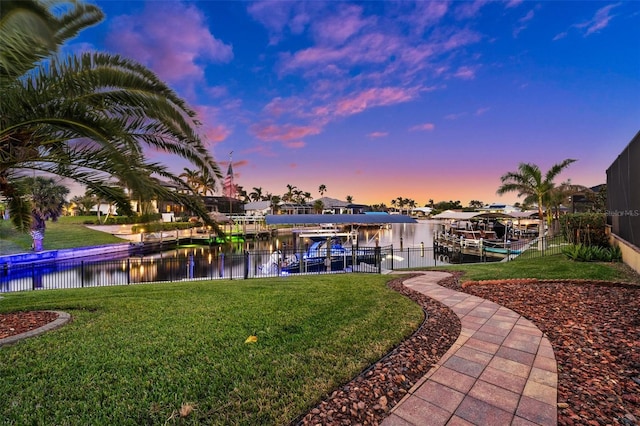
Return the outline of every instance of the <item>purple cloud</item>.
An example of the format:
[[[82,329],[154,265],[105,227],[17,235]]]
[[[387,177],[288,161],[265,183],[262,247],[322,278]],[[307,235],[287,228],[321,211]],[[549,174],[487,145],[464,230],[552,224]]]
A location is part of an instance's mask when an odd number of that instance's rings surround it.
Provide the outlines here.
[[[574,25],[578,28],[586,28],[585,35],[586,36],[598,31],[607,27],[610,21],[614,17],[610,13],[612,9],[621,5],[621,3],[616,3],[605,6],[601,8],[597,11],[592,19],[586,22],[579,24]]]
[[[204,75],[202,61],[226,63],[233,59],[232,47],[215,38],[207,27],[205,18],[199,9],[193,5],[176,2],[153,2],[148,4],[140,15],[124,15],[113,18],[107,38],[107,45],[112,49],[124,55],[135,59],[154,70],[161,78],[170,82],[177,82],[189,79],[202,79]]]
[[[584,38],[607,27],[612,19],[615,15],[611,15],[611,11],[623,3],[614,3],[603,7],[597,10],[593,17],[589,21],[571,25],[571,28],[575,28],[584,31]],[[565,38],[568,34],[567,30],[556,35],[552,40],[555,41]]]
[[[379,131],[375,131],[370,133],[367,135],[371,138],[379,138],[388,136],[389,133],[387,132]]]
[[[465,80],[471,80],[475,78],[475,70],[467,66],[460,66],[453,75],[454,77],[459,78]]]
[[[394,87],[386,87],[384,88],[372,88],[363,91],[350,98],[345,98],[337,102],[335,110],[336,115],[341,116],[346,116],[359,113],[371,107],[391,105],[406,102],[416,97],[416,90]]]
[[[425,124],[421,124],[413,126],[408,130],[412,131],[432,131],[435,129],[435,125],[432,123],[423,123]]]
[[[470,1],[460,2],[458,6],[455,11],[457,19],[466,19],[476,17],[481,8],[487,4],[490,0],[474,0]]]

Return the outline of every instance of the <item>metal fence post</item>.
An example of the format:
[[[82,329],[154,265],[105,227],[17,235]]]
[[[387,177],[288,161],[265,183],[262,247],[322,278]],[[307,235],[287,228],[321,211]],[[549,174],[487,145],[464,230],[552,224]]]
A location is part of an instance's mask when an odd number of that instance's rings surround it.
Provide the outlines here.
[[[83,261],[81,261],[81,288],[84,288],[84,281],[85,271],[84,266],[85,268],[85,262]]]
[[[248,279],[249,275],[249,267],[250,259],[248,251],[245,250],[243,260],[244,258],[244,279]]]
[[[131,259],[127,258],[127,284],[128,286],[131,282],[131,271],[130,260]]]

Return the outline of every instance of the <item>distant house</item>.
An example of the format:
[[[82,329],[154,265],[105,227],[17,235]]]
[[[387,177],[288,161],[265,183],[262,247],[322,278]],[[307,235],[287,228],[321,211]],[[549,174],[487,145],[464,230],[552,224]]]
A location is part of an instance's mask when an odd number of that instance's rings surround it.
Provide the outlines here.
[[[270,214],[272,209],[271,205],[271,201],[257,201],[253,202],[249,202],[244,205],[244,210],[246,215],[251,216],[263,216],[267,214]]]
[[[312,204],[314,204],[319,201],[322,202],[323,208],[323,214],[343,214],[352,213],[349,210],[349,203],[345,201],[340,200],[328,197],[323,197],[316,200],[314,200]]]
[[[429,216],[432,212],[433,209],[430,207],[418,207],[411,209],[411,213],[417,216]]]
[[[511,205],[500,203],[493,203],[484,206],[477,211],[488,213],[502,213],[509,214],[513,212],[517,212],[521,210],[517,207]]]
[[[638,132],[628,145],[606,171],[607,177],[607,222],[611,229],[612,237],[612,243],[621,249],[624,262],[640,273],[640,189],[640,168],[636,166],[640,165],[640,132]]]

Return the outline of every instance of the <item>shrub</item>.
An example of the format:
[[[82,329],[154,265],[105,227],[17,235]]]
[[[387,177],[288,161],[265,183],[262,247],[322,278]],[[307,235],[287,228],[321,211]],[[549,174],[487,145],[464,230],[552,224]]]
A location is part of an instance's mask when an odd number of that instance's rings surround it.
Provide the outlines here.
[[[564,238],[569,242],[576,244],[581,244],[589,246],[609,247],[608,236],[606,230],[606,218],[605,214],[599,213],[576,213],[574,214],[567,214],[560,217],[560,222]]]
[[[620,247],[611,247],[593,246],[581,244],[571,244],[573,245],[566,246],[562,249],[562,253],[568,258],[575,261],[586,262],[596,261],[607,262],[620,261],[622,257]]]

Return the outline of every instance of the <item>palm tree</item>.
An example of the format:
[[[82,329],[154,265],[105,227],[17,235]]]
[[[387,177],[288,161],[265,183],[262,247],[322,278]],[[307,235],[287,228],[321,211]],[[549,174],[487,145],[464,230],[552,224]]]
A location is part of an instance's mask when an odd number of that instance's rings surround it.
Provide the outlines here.
[[[254,187],[252,192],[248,194],[251,201],[258,201],[262,200],[262,191],[263,191],[262,187]]]
[[[62,58],[52,56],[63,43],[81,30],[102,20],[103,15],[98,7],[77,2],[24,0],[3,2],[0,12],[0,84],[3,93],[0,108],[0,194],[8,198],[13,223],[19,230],[29,229],[30,218],[19,213],[22,209],[17,181],[19,174],[27,170],[49,173],[76,181],[105,198],[113,201],[126,213],[132,213],[128,198],[105,183],[108,176],[118,179],[134,192],[183,204],[208,223],[210,219],[199,197],[165,188],[159,181],[158,176],[186,188],[184,181],[160,164],[147,161],[143,153],[147,147],[182,157],[212,176],[221,177],[220,170],[198,135],[199,124],[192,109],[152,72],[139,64],[119,56],[102,53],[90,53]],[[53,14],[61,5],[67,6],[62,13]]]
[[[350,204],[352,204],[354,200],[354,197],[350,195],[347,195],[346,198],[346,202]]]
[[[54,179],[38,176],[22,178],[15,184],[21,187],[21,192],[28,195],[28,201],[30,205],[32,218],[31,222],[30,231],[33,241],[33,251],[41,251],[43,247],[42,243],[45,235],[46,221],[50,219],[55,222],[62,214],[64,206],[66,202],[65,197],[69,194],[69,189],[62,185],[58,185]]]
[[[324,203],[321,201],[323,200],[317,199],[319,200],[315,200],[313,204],[313,208],[314,212],[318,214],[322,213],[324,208]]]
[[[198,186],[199,177],[199,173],[197,170],[193,170],[185,167],[183,172],[178,176],[183,179],[184,179],[185,183],[194,191],[196,191]]]
[[[209,192],[212,196],[217,189],[218,183],[214,176],[212,176],[205,170],[199,174],[197,184],[197,192],[206,197]]]
[[[76,205],[79,211],[80,215],[87,215],[90,211],[93,206],[97,204],[97,198],[89,192],[85,192],[85,194],[81,196],[74,196],[70,201]]]
[[[321,184],[318,189],[319,192],[321,197],[323,197],[324,194],[327,190],[326,185],[322,184]]]
[[[572,184],[570,179],[555,187],[546,195],[545,200],[547,211],[547,221],[549,224],[553,236],[557,232],[560,213],[560,206],[569,200],[571,196],[580,193],[591,193],[592,191],[587,187],[580,185]]]
[[[541,170],[537,165],[529,163],[520,163],[517,172],[508,172],[501,177],[502,185],[497,189],[497,194],[501,195],[510,192],[518,192],[518,196],[526,196],[525,201],[533,199],[537,202],[539,221],[539,250],[543,249],[544,223],[543,207],[545,199],[553,189],[554,185],[553,181],[562,171],[576,160],[572,159],[566,159],[560,163],[552,166],[543,177]]]
[[[279,205],[281,201],[281,197],[277,195],[273,195],[269,201],[270,201],[270,205],[272,212],[272,214],[276,214],[279,210]]]
[[[293,185],[289,184],[286,185],[288,191],[287,192],[287,193],[282,196],[282,201],[287,202],[293,202],[294,196],[294,191],[297,187]]]

